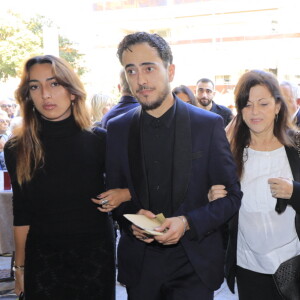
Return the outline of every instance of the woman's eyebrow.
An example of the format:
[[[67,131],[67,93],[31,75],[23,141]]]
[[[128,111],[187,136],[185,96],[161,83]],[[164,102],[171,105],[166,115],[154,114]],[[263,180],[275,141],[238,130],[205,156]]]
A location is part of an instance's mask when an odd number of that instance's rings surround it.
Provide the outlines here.
[[[56,78],[54,77],[49,77],[51,78],[47,78],[46,81],[50,81]],[[38,80],[34,79],[32,79],[27,82],[38,82]]]

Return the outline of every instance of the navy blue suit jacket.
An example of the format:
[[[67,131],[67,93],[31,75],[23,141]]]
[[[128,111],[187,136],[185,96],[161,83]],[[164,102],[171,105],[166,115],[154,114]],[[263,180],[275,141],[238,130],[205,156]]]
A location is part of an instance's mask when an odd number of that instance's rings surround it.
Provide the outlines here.
[[[107,128],[107,124],[109,120],[119,115],[123,114],[132,109],[138,106],[139,106],[139,104],[137,100],[134,97],[130,96],[122,96],[119,102],[106,113],[103,117],[100,123],[101,123],[101,127],[106,129]]]
[[[176,97],[175,130],[175,142],[173,158],[172,199],[174,207],[174,216],[184,215],[188,217],[190,229],[180,240],[193,267],[203,282],[211,289],[218,289],[223,281],[224,277],[224,262],[223,247],[220,226],[231,218],[239,210],[242,194],[236,174],[236,169],[224,131],[222,118],[218,115],[187,104]],[[123,213],[137,213],[140,208],[148,209],[149,205],[147,180],[141,150],[141,139],[140,124],[141,106],[120,117],[115,118],[109,122],[107,130],[107,178],[108,188],[129,187],[133,200],[121,204],[114,212],[114,216],[120,223],[122,230],[118,251],[118,280],[128,286],[133,286],[138,283],[146,244],[135,238],[128,229],[130,224],[125,221]],[[206,197],[210,187],[216,184],[224,184],[228,192],[227,196],[210,203]]]

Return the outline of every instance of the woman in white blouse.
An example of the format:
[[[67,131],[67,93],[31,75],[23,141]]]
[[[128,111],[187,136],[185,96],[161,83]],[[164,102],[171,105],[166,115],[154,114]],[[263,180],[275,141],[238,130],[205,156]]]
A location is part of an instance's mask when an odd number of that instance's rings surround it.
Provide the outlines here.
[[[300,210],[300,163],[295,140],[296,134],[289,124],[287,107],[280,92],[278,82],[274,75],[263,71],[254,70],[246,73],[241,77],[235,89],[235,99],[237,111],[237,115],[230,127],[228,136],[236,163],[241,183],[241,188],[244,194],[239,214],[231,219],[229,223],[230,238],[225,271],[228,285],[233,293],[236,276],[240,300],[271,300],[282,299],[277,289],[272,276],[276,271],[281,263],[295,256],[300,254],[300,243],[299,238],[300,226],[297,227]],[[213,186],[209,197],[211,201],[224,196],[226,191],[224,186]]]

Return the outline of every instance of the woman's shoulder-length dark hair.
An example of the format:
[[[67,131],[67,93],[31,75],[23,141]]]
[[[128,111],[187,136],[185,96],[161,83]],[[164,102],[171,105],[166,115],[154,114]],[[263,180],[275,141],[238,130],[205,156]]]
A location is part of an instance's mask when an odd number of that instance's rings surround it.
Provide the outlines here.
[[[274,128],[273,133],[282,144],[286,146],[291,146],[295,147],[294,138],[295,133],[289,118],[287,106],[281,93],[280,87],[277,78],[272,73],[261,70],[252,70],[243,74],[240,78],[234,90],[235,102],[237,112],[232,131],[230,135],[230,142],[232,151],[237,164],[238,174],[241,177],[243,171],[244,161],[244,157],[243,155],[244,149],[250,145],[250,130],[243,120],[242,113],[243,108],[246,106],[249,99],[250,89],[255,86],[260,85],[266,87],[269,91],[274,99],[276,104],[280,104],[280,110],[274,120]]]

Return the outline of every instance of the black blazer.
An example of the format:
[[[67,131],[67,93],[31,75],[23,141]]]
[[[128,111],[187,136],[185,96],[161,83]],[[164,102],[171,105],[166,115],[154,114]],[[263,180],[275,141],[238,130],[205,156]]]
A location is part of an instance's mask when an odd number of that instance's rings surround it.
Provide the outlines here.
[[[293,184],[293,193],[291,199],[288,200],[288,205],[290,205],[295,209],[296,213],[295,223],[296,225],[296,231],[300,240],[300,158],[298,153],[296,149],[289,147],[285,147],[288,159],[294,179]],[[234,293],[234,288],[236,273],[236,258],[237,244],[238,222],[238,213],[229,221],[229,242],[226,257],[225,271],[225,275],[229,289]]]
[[[223,118],[224,122],[224,127],[226,127],[233,118],[233,114],[231,110],[228,108],[222,105],[216,104],[213,100],[212,103],[212,107],[210,111],[220,115]]]
[[[180,240],[188,258],[202,281],[210,288],[215,290],[219,288],[224,279],[224,260],[222,240],[220,226],[230,219],[239,209],[242,195],[236,173],[236,169],[223,126],[223,119],[218,115],[185,103],[176,97],[175,106],[175,141],[173,157],[172,196],[172,202],[174,206],[174,216],[184,215],[188,217],[191,229]],[[149,209],[148,189],[142,152],[140,123],[141,109],[140,107],[130,111],[122,116],[115,118],[108,123],[107,140],[107,178],[108,188],[129,187],[133,200],[122,204],[112,213],[122,227],[122,232],[118,249],[118,280],[128,286],[138,284],[146,245],[134,237],[127,229],[129,225],[123,216],[124,213],[136,213],[140,208]],[[210,187],[215,184],[224,184],[228,189],[227,196],[212,202],[208,201],[207,194]]]

